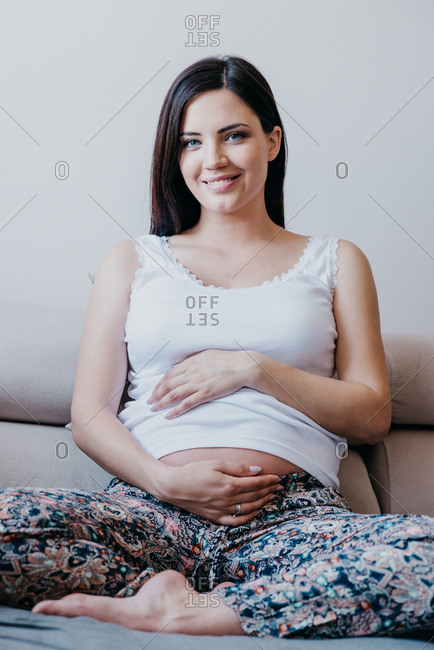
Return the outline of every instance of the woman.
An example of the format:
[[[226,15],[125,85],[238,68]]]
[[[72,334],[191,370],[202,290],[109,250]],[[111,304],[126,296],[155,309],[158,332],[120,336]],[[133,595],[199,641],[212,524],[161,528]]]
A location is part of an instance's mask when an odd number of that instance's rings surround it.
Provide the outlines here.
[[[151,234],[115,245],[98,270],[85,321],[72,407],[73,436],[80,448],[116,477],[102,493],[59,490],[4,491],[5,535],[3,551],[13,569],[3,579],[10,602],[42,614],[85,615],[146,631],[188,634],[329,637],[400,633],[434,624],[428,598],[432,580],[432,519],[420,516],[359,515],[352,513],[337,490],[339,457],[347,436],[372,445],[385,437],[390,425],[390,394],[380,330],[376,292],[368,262],[356,245],[330,237],[305,237],[284,230],[283,191],[286,146],[284,131],[269,85],[248,61],[237,57],[209,58],[194,63],[177,77],[167,95],[160,115],[153,161]],[[119,403],[127,370],[130,398],[119,414]]]

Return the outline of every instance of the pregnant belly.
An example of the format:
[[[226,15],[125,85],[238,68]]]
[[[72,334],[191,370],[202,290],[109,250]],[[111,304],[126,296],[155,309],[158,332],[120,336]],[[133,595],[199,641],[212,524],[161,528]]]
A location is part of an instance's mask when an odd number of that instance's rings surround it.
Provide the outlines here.
[[[281,475],[304,471],[300,467],[275,455],[260,451],[252,450],[253,449],[210,447],[212,448],[197,448],[178,451],[166,455],[158,459],[163,463],[174,466],[179,466],[187,464],[191,462],[205,460],[213,460],[237,462],[249,465],[256,465],[262,468],[260,474],[274,474]]]

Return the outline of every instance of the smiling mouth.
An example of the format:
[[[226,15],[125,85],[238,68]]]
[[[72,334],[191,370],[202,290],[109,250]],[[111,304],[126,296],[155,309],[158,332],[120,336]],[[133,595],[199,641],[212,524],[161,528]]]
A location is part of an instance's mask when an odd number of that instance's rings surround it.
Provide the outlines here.
[[[222,180],[214,181],[204,181],[205,184],[214,185],[221,185],[226,184],[232,181],[240,176],[240,174],[238,174],[236,175]]]

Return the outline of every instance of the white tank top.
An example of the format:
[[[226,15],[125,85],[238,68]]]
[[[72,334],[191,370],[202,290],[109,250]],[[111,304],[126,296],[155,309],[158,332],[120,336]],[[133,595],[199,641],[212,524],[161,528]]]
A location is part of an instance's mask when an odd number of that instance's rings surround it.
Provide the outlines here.
[[[300,466],[327,486],[338,487],[339,445],[345,444],[345,439],[327,430],[305,415],[274,397],[246,387],[234,393],[200,405],[169,421],[164,416],[172,407],[154,413],[147,401],[157,383],[172,366],[189,356],[206,349],[239,350],[255,350],[282,362],[321,376],[332,377],[335,369],[334,356],[337,333],[332,309],[334,288],[336,284],[336,254],[338,240],[327,235],[310,237],[303,253],[296,265],[284,274],[254,287],[230,289],[204,285],[173,256],[166,237],[143,235],[137,241],[136,247],[141,263],[131,289],[130,307],[125,326],[125,338],[131,369],[128,374],[130,399],[118,417],[147,452],[157,459],[172,452],[193,448],[216,447],[246,448],[270,453]]]

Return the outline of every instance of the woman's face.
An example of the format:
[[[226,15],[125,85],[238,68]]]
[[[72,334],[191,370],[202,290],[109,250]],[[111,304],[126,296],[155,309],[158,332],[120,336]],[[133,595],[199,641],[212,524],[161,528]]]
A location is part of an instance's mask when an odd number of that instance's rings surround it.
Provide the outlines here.
[[[268,168],[268,162],[276,157],[280,148],[281,130],[277,125],[271,134],[265,134],[257,116],[236,94],[224,89],[204,92],[188,104],[181,124],[179,166],[186,185],[202,206],[201,217],[206,212],[224,214],[233,213],[246,207],[253,208],[252,202],[265,210],[264,189]],[[220,182],[210,182],[223,176]]]

